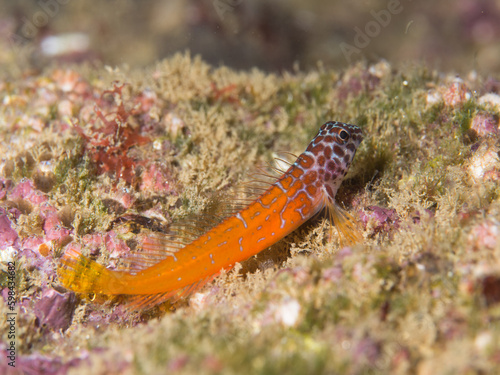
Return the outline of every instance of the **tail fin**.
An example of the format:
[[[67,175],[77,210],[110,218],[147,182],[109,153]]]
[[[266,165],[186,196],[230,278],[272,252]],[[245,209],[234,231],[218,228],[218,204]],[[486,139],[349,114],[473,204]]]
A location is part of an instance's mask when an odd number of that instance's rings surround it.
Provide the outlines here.
[[[127,279],[123,276],[130,275],[126,272],[113,271],[81,254],[78,250],[72,248],[66,251],[62,259],[58,269],[59,279],[63,286],[77,293],[102,295],[109,296],[121,294],[127,311],[142,310],[147,310],[166,301],[173,303],[182,298],[188,296],[205,285],[219,275],[219,272],[177,290],[168,290],[164,292],[155,294],[129,294],[125,293]],[[141,262],[139,266],[145,266]]]
[[[105,295],[119,294],[121,284],[120,279],[122,275],[118,272],[107,269],[102,265],[84,256],[77,250],[72,248],[66,251],[59,266],[58,271],[59,279],[63,286],[78,293],[107,294]]]

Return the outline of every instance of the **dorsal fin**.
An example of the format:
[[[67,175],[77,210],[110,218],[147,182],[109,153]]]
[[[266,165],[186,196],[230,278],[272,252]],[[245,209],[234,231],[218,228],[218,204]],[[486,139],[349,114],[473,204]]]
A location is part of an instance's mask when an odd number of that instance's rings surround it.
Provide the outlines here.
[[[277,152],[271,162],[255,166],[254,168],[247,173],[247,178],[242,181],[234,190],[234,196],[238,195],[245,198],[235,198],[243,204],[243,207],[251,203],[256,199],[281,177],[289,169],[293,163],[286,159],[290,156],[297,158],[294,154],[287,152]],[[283,158],[279,156],[283,154]]]
[[[202,212],[195,215],[191,214],[171,224],[165,232],[152,232],[142,235],[143,239],[139,250],[122,259],[119,270],[135,274],[160,262],[169,257],[175,258],[177,253],[190,243],[230,216],[234,215],[254,201],[264,191],[268,189],[285,171],[277,165],[267,164],[268,165],[255,167],[254,171],[249,174],[249,179],[230,191],[214,193],[209,199]],[[276,157],[275,163],[279,162],[283,165],[288,166],[292,164],[284,159]]]
[[[254,172],[249,175],[251,179],[239,185],[244,189],[234,189],[229,198],[219,201],[217,197],[209,203],[207,208],[199,216],[185,218],[171,225],[167,233],[153,233],[145,237],[142,246],[142,252],[129,258],[131,273],[135,273],[142,269],[150,267],[169,256],[175,257],[178,252],[186,245],[229,216],[233,215],[254,201],[261,193],[269,188],[285,172],[284,167],[268,165],[264,167],[256,167]],[[153,295],[140,295],[124,296],[124,301],[127,310],[148,309],[167,301],[174,303],[181,298],[186,297],[198,290],[218,276],[220,271],[181,289]],[[279,162],[287,168],[292,164],[282,159],[276,158]]]

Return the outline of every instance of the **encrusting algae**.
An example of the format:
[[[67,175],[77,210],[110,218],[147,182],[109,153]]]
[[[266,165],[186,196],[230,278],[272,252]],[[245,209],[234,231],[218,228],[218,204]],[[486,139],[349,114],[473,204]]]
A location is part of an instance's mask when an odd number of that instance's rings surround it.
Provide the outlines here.
[[[177,236],[153,235],[146,237],[142,246],[143,252],[128,258],[128,269],[124,271],[112,270],[82,255],[78,250],[70,249],[64,254],[59,271],[60,281],[66,287],[76,292],[103,295],[128,295],[127,306],[132,309],[150,308],[167,300],[187,296],[217,276],[222,269],[229,270],[236,264],[262,251],[283,238],[326,207],[338,230],[351,242],[359,241],[360,235],[352,217],[335,204],[335,196],[363,138],[361,129],[354,125],[331,121],[325,123],[307,148],[287,170],[256,199],[215,227],[200,236],[193,235],[197,229],[194,224],[173,229]]]

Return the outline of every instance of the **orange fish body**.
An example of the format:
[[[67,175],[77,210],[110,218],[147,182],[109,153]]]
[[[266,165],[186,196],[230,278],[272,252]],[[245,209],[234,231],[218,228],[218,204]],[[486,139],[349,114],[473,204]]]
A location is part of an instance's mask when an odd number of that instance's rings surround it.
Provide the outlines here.
[[[335,195],[350,165],[362,138],[361,130],[357,126],[336,122],[326,122],[306,150],[285,173],[251,204],[183,247],[173,250],[168,241],[152,236],[143,241],[143,249],[148,253],[160,254],[160,259],[154,266],[147,262],[142,263],[139,256],[136,261],[137,272],[127,272],[110,270],[75,251],[68,252],[64,255],[59,272],[61,281],[64,286],[77,292],[110,295],[130,295],[138,297],[131,302],[134,308],[149,307],[176,296],[189,294],[217,275],[223,269],[231,269],[235,264],[261,252],[296,229],[326,206],[336,211],[334,221],[349,238],[354,239],[358,237],[353,228],[347,223],[351,217],[335,206]]]

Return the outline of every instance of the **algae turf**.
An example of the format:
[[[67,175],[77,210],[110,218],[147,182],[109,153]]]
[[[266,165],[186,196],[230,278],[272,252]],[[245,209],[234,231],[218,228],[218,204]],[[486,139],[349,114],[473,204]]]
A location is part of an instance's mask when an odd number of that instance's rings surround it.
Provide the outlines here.
[[[471,76],[461,80],[419,66],[394,68],[384,61],[371,66],[359,64],[342,71],[317,70],[276,75],[214,68],[185,53],[161,62],[147,70],[57,68],[0,86],[4,105],[0,110],[0,241],[2,263],[17,259],[18,329],[18,363],[21,368],[44,368],[56,373],[111,373],[140,374],[163,373],[374,373],[493,373],[499,370],[500,242],[499,96],[484,84],[496,78]],[[337,236],[322,215],[267,250],[220,277],[188,300],[142,313],[127,313],[119,303],[96,296],[74,296],[60,287],[55,270],[61,252],[74,248],[112,268],[119,268],[122,256],[137,249],[147,231],[163,231],[174,218],[185,218],[203,212],[222,212],[215,204],[242,181],[244,172],[281,151],[300,154],[322,123],[332,119],[361,125],[366,136],[338,195],[339,203],[358,216],[365,236],[362,243],[339,249]],[[1,319],[6,316],[7,306],[0,298]],[[0,281],[4,287],[6,278],[2,267]],[[2,338],[8,326],[0,322]],[[51,300],[61,309],[49,309]]]

